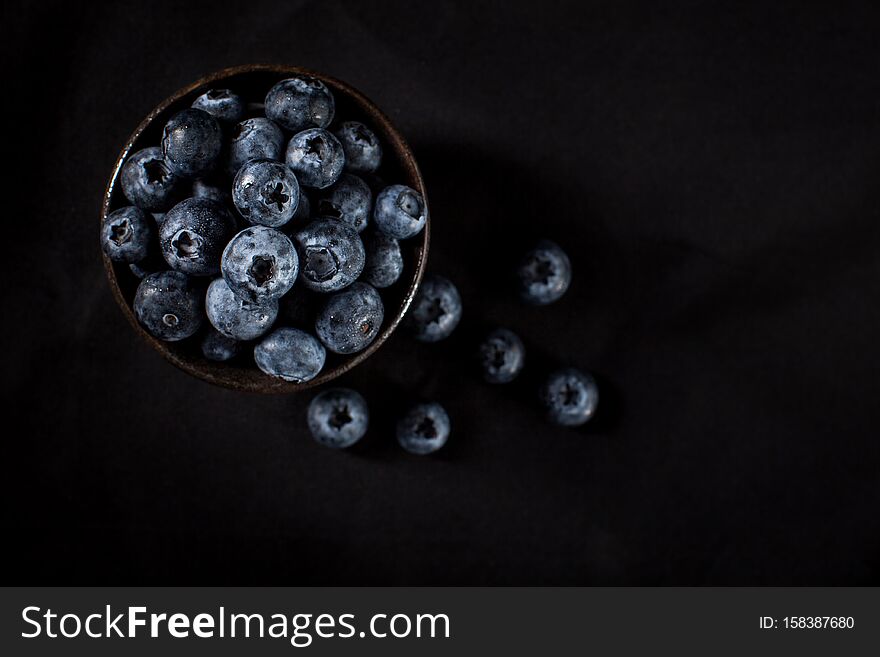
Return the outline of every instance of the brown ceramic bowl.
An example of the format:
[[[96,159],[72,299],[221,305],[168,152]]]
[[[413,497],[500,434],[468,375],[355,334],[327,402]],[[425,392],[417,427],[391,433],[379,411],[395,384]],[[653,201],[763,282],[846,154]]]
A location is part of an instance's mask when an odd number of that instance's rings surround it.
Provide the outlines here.
[[[266,93],[277,81],[296,75],[308,75],[321,79],[335,94],[337,120],[360,120],[373,129],[383,142],[383,163],[377,174],[388,184],[403,183],[419,191],[427,201],[425,186],[416,161],[408,145],[386,115],[362,93],[345,83],[325,75],[293,66],[275,65],[246,65],[215,72],[181,89],[163,101],[140,123],[123,148],[115,164],[106,189],[101,214],[102,223],[111,211],[129,204],[123,195],[119,183],[121,167],[129,155],[145,147],[159,145],[163,126],[173,114],[189,106],[196,97],[211,88],[230,88],[250,103],[262,103]],[[400,323],[418,289],[426,264],[430,235],[430,211],[424,232],[415,237],[401,242],[406,267],[399,281],[392,286],[380,291],[385,306],[385,318],[380,333],[367,349],[348,358],[328,352],[324,370],[314,379],[305,383],[294,383],[271,377],[258,370],[249,352],[227,363],[217,363],[203,358],[200,348],[200,333],[195,337],[179,342],[165,342],[152,337],[137,322],[132,309],[133,298],[139,282],[126,264],[115,264],[104,255],[104,264],[114,297],[135,331],[170,362],[186,372],[211,383],[238,390],[267,393],[294,392],[327,383],[361,363],[378,350]]]

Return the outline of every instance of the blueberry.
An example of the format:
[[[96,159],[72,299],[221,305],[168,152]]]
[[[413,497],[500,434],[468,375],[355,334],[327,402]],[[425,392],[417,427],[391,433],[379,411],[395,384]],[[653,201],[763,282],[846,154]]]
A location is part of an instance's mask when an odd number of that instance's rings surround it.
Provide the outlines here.
[[[333,448],[347,448],[359,441],[367,431],[369,420],[369,413],[366,401],[359,393],[350,389],[338,388],[324,391],[313,398],[309,405],[307,419],[311,434],[318,443]]]
[[[313,379],[322,369],[325,361],[326,353],[320,342],[312,335],[297,328],[278,328],[261,341],[254,350],[255,361],[260,370],[267,374],[293,382],[302,383]]]
[[[553,302],[562,297],[570,285],[572,274],[570,260],[563,250],[556,244],[548,240],[543,240],[523,257],[516,271],[520,297],[526,302],[536,305],[545,305]]]
[[[316,334],[328,349],[338,354],[352,354],[365,349],[378,335],[384,316],[383,304],[378,292],[370,285],[357,281],[346,289],[331,296],[320,310],[315,323]]]
[[[269,331],[276,319],[279,307],[277,300],[268,300],[261,305],[247,301],[234,294],[223,278],[217,278],[209,285],[205,301],[205,307],[208,320],[215,329],[228,338],[243,341],[256,339]]]
[[[341,124],[334,133],[342,145],[346,161],[346,170],[356,173],[373,173],[380,167],[382,156],[382,149],[380,141],[374,132],[358,121],[348,121]]]
[[[199,276],[208,276],[216,274],[220,268],[220,256],[234,229],[234,220],[228,210],[222,204],[207,198],[189,198],[179,203],[168,212],[160,227],[159,233],[161,252],[171,268],[189,274]]]
[[[315,78],[303,76],[282,80],[271,88],[265,99],[265,115],[289,131],[295,132],[312,127],[325,128],[333,121],[335,110],[334,96],[323,82]]]
[[[390,185],[382,190],[376,198],[373,215],[376,226],[388,235],[397,239],[405,239],[415,236],[424,228],[427,220],[427,209],[422,196],[414,190],[404,185]]]
[[[294,216],[299,202],[300,194],[298,182],[293,172],[282,163],[267,159],[256,159],[245,163],[235,177],[232,188],[233,201],[240,214],[251,223],[276,228],[290,221]]]
[[[296,174],[299,181],[302,185],[311,188],[323,189],[332,185],[339,179],[345,162],[344,154],[341,145],[334,135],[321,128],[314,128],[300,132],[293,136],[288,144],[285,157],[286,164]]]
[[[346,224],[332,220],[315,220],[293,235],[302,264],[302,283],[309,289],[320,292],[330,292],[339,290],[349,285],[359,277],[364,268],[365,254],[363,243],[355,230]]]
[[[595,413],[598,402],[598,387],[593,377],[574,368],[564,368],[552,373],[545,382],[541,389],[540,396],[549,420],[554,423],[563,426],[579,426],[588,421]]]
[[[142,210],[133,206],[127,206],[114,211],[107,216],[102,224],[101,235],[102,248],[107,256],[114,262],[136,263],[141,261],[147,257],[153,232],[152,222]]]
[[[488,382],[500,384],[511,382],[520,372],[524,366],[525,356],[525,348],[519,337],[511,331],[506,329],[498,329],[493,331],[484,339],[479,348],[479,361],[484,379]]]
[[[402,273],[404,266],[403,258],[398,240],[388,236],[377,230],[367,230],[363,237],[363,241],[366,255],[362,279],[377,288],[385,288],[395,283]]]
[[[203,110],[190,108],[183,110],[172,117],[164,127],[162,145],[165,162],[172,172],[180,176],[194,178],[207,174],[215,167],[222,148],[222,134],[219,124],[215,118]]]
[[[212,89],[199,96],[193,103],[192,107],[210,113],[219,123],[232,124],[240,122],[245,110],[245,105],[242,98],[228,89]]]
[[[235,176],[240,168],[248,161],[254,159],[269,159],[283,162],[285,138],[282,129],[273,122],[263,117],[248,119],[237,124],[232,130],[226,164],[226,171],[231,176]]]
[[[233,358],[239,353],[241,346],[240,342],[226,336],[212,328],[202,339],[201,348],[204,357],[211,361],[220,362],[228,361]]]
[[[138,151],[129,157],[121,171],[121,185],[123,193],[128,200],[137,207],[150,212],[167,210],[181,198],[185,187],[182,179],[172,173],[164,158],[160,147],[151,147]]]
[[[205,198],[213,200],[228,206],[232,206],[230,194],[224,189],[204,180],[200,179],[194,181],[192,187],[192,196],[195,198]]]
[[[286,235],[274,229],[263,226],[254,226],[241,231],[230,241],[223,252],[221,266],[223,276],[232,291],[241,298],[259,304],[264,304],[270,300],[276,300],[290,290],[296,280],[299,269],[299,259],[294,245]]]
[[[423,281],[408,313],[406,323],[417,339],[423,342],[436,342],[447,338],[454,330],[460,321],[462,312],[462,305],[460,296],[454,284],[444,277],[436,275],[426,276]]]
[[[438,450],[447,442],[451,428],[450,419],[444,408],[439,403],[431,402],[417,405],[411,408],[399,421],[396,428],[396,436],[399,443],[406,451],[419,455],[424,455],[432,453]]]
[[[140,324],[150,333],[157,338],[168,341],[179,341],[194,335],[200,328],[203,322],[202,291],[187,274],[175,270],[150,274],[141,281],[135,295],[133,305],[135,315]]]
[[[337,219],[355,228],[358,232],[362,232],[367,225],[372,207],[372,194],[367,184],[357,176],[344,173],[333,187],[319,200],[317,205],[318,213],[321,217]]]

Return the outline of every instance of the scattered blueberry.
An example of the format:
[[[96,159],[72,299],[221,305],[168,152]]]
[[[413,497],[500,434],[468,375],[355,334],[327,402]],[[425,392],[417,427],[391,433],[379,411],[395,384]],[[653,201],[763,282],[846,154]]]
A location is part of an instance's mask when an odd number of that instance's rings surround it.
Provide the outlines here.
[[[382,300],[375,288],[365,283],[356,282],[346,289],[331,296],[320,310],[315,323],[315,330],[322,343],[331,351],[341,354],[351,354],[363,350],[377,337],[383,321],[384,311]]]
[[[233,181],[232,192],[233,201],[240,214],[251,223],[276,228],[282,226],[294,217],[299,202],[300,194],[298,182],[293,172],[282,163],[267,159],[256,159],[248,162],[243,165]]]
[[[388,236],[380,231],[374,229],[366,231],[363,237],[363,242],[366,256],[362,279],[377,288],[385,288],[395,283],[402,273],[404,266],[404,261],[398,240]]]
[[[230,240],[222,254],[221,269],[223,277],[233,292],[241,298],[259,304],[263,304],[270,300],[276,300],[290,290],[296,280],[299,269],[299,259],[294,245],[286,235],[274,229],[263,226],[254,226],[243,230]]]
[[[563,250],[556,244],[548,240],[542,240],[536,247],[525,255],[518,266],[516,273],[519,285],[519,294],[524,301],[536,305],[545,305],[553,302],[562,297],[570,285],[572,274],[570,260]]]
[[[565,368],[552,373],[542,387],[540,396],[550,421],[561,426],[579,426],[588,421],[595,413],[598,402],[598,387],[593,377],[574,368]]]
[[[241,346],[240,342],[224,335],[215,329],[210,329],[202,340],[201,347],[203,355],[209,360],[217,362],[224,362],[233,358],[239,353]]]
[[[337,388],[321,392],[311,400],[308,410],[307,419],[311,434],[318,443],[333,448],[347,448],[359,441],[367,431],[369,420],[369,413],[366,401],[359,393],[351,389]]]
[[[190,108],[183,110],[172,117],[164,127],[162,142],[162,149],[165,162],[172,172],[180,176],[191,178],[200,177],[208,173],[215,167],[222,148],[222,134],[219,124],[215,118],[203,110]]]
[[[166,271],[147,275],[140,283],[135,294],[133,305],[135,315],[140,324],[150,333],[157,338],[168,341],[179,341],[194,335],[200,328],[203,322],[202,291],[187,274],[176,271]]]
[[[261,305],[247,301],[234,294],[222,277],[211,282],[206,295],[205,308],[208,319],[212,326],[223,335],[234,340],[244,341],[256,339],[269,331],[276,319],[279,307],[277,299],[268,300]]]
[[[272,87],[265,97],[265,115],[287,130],[295,132],[314,127],[325,128],[333,121],[335,110],[335,102],[332,94],[323,82],[315,78],[302,76],[283,80]]]
[[[457,289],[452,282],[444,277],[436,275],[425,276],[407,316],[406,323],[417,339],[423,342],[431,343],[445,339],[452,333],[460,321],[462,312],[462,302]]]
[[[160,245],[163,256],[172,269],[196,276],[208,276],[216,274],[220,268],[220,256],[234,229],[234,221],[228,210],[222,204],[207,198],[189,198],[175,205],[166,215],[159,229]]]
[[[490,383],[502,384],[511,382],[520,372],[524,366],[525,356],[525,348],[519,337],[510,330],[501,328],[492,331],[479,346],[479,361],[484,379]]]
[[[326,355],[325,349],[315,337],[298,329],[285,327],[277,329],[264,338],[254,349],[254,358],[259,369],[265,373],[289,381],[299,383],[307,382],[317,376],[324,364]]]
[[[184,187],[183,181],[173,173],[166,163],[160,147],[151,147],[140,150],[129,157],[121,171],[121,186],[124,195],[132,204],[146,211],[165,211],[180,200]]]
[[[399,421],[396,428],[396,434],[399,444],[408,452],[419,455],[424,455],[432,453],[438,450],[447,442],[450,432],[451,426],[449,417],[445,410],[439,403],[431,402],[417,405],[411,408]]]
[[[364,181],[355,175],[343,173],[337,182],[317,203],[318,215],[325,218],[332,218],[337,219],[355,228],[358,232],[362,232],[367,225],[372,207],[372,195],[369,187]]]
[[[136,263],[147,257],[153,232],[151,221],[141,209],[133,206],[127,206],[115,210],[106,217],[102,225],[101,234],[102,247],[106,255],[114,262]]]
[[[397,239],[406,239],[417,235],[424,227],[427,220],[427,210],[422,195],[405,185],[390,185],[382,190],[377,197],[374,208],[373,217],[377,227],[388,235]]]
[[[285,138],[283,132],[280,127],[268,119],[260,117],[248,119],[237,124],[232,130],[226,164],[226,171],[231,176],[235,176],[240,168],[248,161],[254,159],[269,159],[283,162]]]
[[[341,123],[335,133],[342,145],[346,160],[345,169],[354,173],[373,173],[380,167],[382,156],[382,149],[380,141],[374,133],[362,123],[355,121],[350,121]]]
[[[192,107],[210,113],[219,123],[232,124],[240,122],[245,110],[245,105],[242,98],[228,89],[212,89],[199,96],[193,103]]]
[[[332,134],[322,128],[312,128],[300,132],[293,136],[288,144],[285,157],[285,162],[296,175],[298,180],[302,185],[310,188],[323,189],[332,185],[340,178],[345,160],[341,144]]]
[[[365,254],[363,243],[355,230],[346,224],[332,220],[315,220],[293,235],[302,265],[301,282],[309,289],[320,292],[330,292],[339,290],[349,285],[359,277],[364,268]]]

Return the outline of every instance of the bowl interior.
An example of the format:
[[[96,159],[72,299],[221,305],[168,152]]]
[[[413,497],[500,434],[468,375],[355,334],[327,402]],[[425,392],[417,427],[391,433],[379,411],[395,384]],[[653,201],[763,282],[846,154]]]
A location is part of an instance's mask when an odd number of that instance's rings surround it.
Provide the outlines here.
[[[362,94],[343,82],[322,74],[291,66],[255,65],[223,70],[203,78],[173,94],[152,111],[134,132],[120,154],[107,187],[102,210],[102,220],[115,209],[129,204],[122,193],[119,181],[121,167],[129,155],[143,148],[160,144],[162,129],[172,115],[189,106],[196,97],[211,88],[228,88],[242,96],[247,103],[262,104],[266,92],[278,81],[293,75],[309,75],[319,78],[333,91],[336,101],[336,122],[343,120],[358,120],[370,127],[381,139],[384,151],[383,162],[377,174],[386,184],[403,183],[419,191],[427,201],[427,195],[419,169],[408,145],[381,110]],[[178,342],[164,342],[149,335],[138,323],[132,310],[132,303],[139,281],[126,264],[113,263],[105,255],[104,262],[114,296],[134,329],[169,361],[186,372],[212,383],[239,390],[276,393],[297,391],[326,383],[360,363],[377,350],[397,327],[417,291],[425,266],[429,242],[430,216],[428,212],[428,222],[423,232],[413,239],[400,241],[405,263],[404,273],[394,285],[379,291],[385,307],[385,316],[380,333],[368,348],[357,354],[345,357],[328,352],[325,367],[315,379],[305,383],[288,382],[268,376],[257,369],[252,357],[252,344],[246,344],[242,354],[225,364],[204,359],[200,349],[201,332],[192,338]],[[246,116],[263,115],[260,109]],[[280,316],[276,326],[285,325]]]

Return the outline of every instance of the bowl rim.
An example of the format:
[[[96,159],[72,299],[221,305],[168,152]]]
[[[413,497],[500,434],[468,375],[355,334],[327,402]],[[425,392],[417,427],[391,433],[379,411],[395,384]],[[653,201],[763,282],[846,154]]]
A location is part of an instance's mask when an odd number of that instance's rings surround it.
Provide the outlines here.
[[[425,226],[419,237],[421,242],[412,279],[394,316],[389,321],[386,315],[382,331],[367,348],[347,358],[333,368],[324,370],[312,380],[300,384],[265,375],[254,379],[239,379],[232,374],[237,370],[231,369],[221,375],[222,370],[200,367],[201,361],[191,361],[182,357],[169,347],[167,343],[152,336],[137,321],[133,309],[123,296],[113,263],[102,251],[103,264],[115,301],[136,333],[173,365],[194,377],[233,390],[271,394],[299,392],[328,383],[358,366],[378,350],[398,327],[409,309],[421,283],[426,268],[430,242],[431,215],[423,177],[410,147],[388,116],[364,94],[349,84],[332,76],[303,67],[283,64],[259,63],[229,67],[212,72],[179,89],[159,103],[138,125],[127,139],[116,160],[104,192],[100,218],[101,226],[109,214],[114,192],[119,182],[122,167],[140,136],[162,113],[185,97],[220,80],[252,73],[272,73],[285,76],[312,76],[326,83],[333,91],[349,97],[383,133],[393,152],[401,159],[400,166],[412,178],[424,200],[427,218]]]

